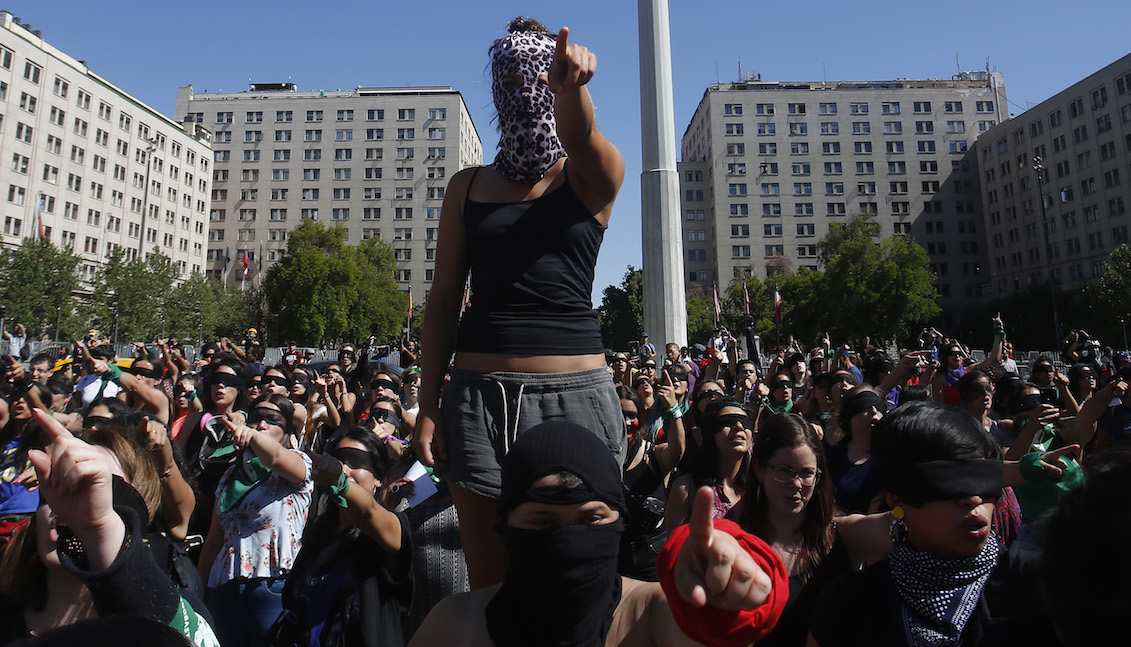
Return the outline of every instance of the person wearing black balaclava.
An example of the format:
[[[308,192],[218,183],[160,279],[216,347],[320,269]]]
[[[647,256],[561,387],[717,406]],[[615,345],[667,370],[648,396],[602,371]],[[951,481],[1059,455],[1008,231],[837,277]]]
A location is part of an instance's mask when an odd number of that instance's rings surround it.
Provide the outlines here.
[[[667,548],[661,558],[670,568],[662,568],[661,580],[671,587],[624,578],[616,574],[619,539],[624,527],[625,503],[617,461],[596,436],[577,424],[559,421],[540,424],[522,435],[502,462],[501,533],[511,559],[502,584],[447,598],[433,609],[413,638],[410,647],[476,645],[518,645],[575,646],[691,644],[690,636],[701,638],[693,626],[697,612],[715,621],[717,613],[739,629],[761,631],[774,623],[784,603],[784,568],[776,555],[751,548],[744,533],[717,529],[705,513],[677,537],[674,557]],[[681,599],[670,609],[668,601],[673,594]],[[698,507],[709,512],[709,502]],[[706,489],[698,494],[711,498]]]

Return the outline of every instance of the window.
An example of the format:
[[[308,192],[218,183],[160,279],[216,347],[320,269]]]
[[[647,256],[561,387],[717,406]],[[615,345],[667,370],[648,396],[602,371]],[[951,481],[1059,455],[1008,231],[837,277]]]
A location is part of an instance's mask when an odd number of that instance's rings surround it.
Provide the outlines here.
[[[301,200],[315,200],[319,199],[319,189],[314,188],[312,189],[303,189],[301,193]]]
[[[757,126],[757,135],[771,135],[776,134],[776,128],[775,124],[771,123],[759,123]]]
[[[872,142],[854,142],[854,150],[855,154],[871,154],[873,151]]]
[[[963,105],[961,101],[948,101],[944,103],[944,111],[947,113],[963,113]]]
[[[765,183],[761,185],[761,195],[780,195],[780,188],[779,184],[775,183]]]
[[[921,154],[930,154],[936,152],[936,143],[932,140],[919,140],[918,143],[918,152]]]
[[[927,174],[938,174],[938,165],[936,161],[920,161],[920,173]],[[889,173],[895,173],[902,174],[906,172],[906,167],[904,162],[889,162]],[[897,171],[893,170],[893,168],[902,169]]]
[[[336,129],[335,141],[348,141],[352,140],[352,129]]]
[[[810,223],[811,224],[800,223],[802,224],[796,224],[796,235],[799,237],[815,237],[815,225]]]
[[[807,162],[792,163],[792,175],[809,175],[811,171],[811,164]]]
[[[803,122],[791,122],[789,125],[791,135],[803,135],[807,134],[807,123]]]
[[[965,122],[961,121],[947,121],[947,133],[960,133],[965,132]]]
[[[263,113],[260,111],[247,111],[245,118],[245,123],[258,123],[263,121]]]
[[[844,184],[841,182],[826,182],[825,185],[825,195],[844,195]]]
[[[780,216],[782,213],[780,203],[773,203],[765,202],[762,206],[762,216]],[[739,215],[739,207],[741,207],[741,215],[745,215],[748,213],[747,204],[731,204],[731,215]]]
[[[749,237],[750,233],[750,226],[747,224],[736,224],[731,226],[731,237]],[[765,225],[766,235],[781,235],[781,224],[777,225]],[[771,229],[776,227],[776,234],[770,233]]]
[[[874,174],[874,162],[856,162],[856,174]]]
[[[833,217],[846,215],[846,204],[842,202],[831,202],[827,203],[826,212],[826,216],[833,216]]]
[[[841,150],[840,142],[823,142],[822,145],[822,152],[827,155],[832,154],[840,154]]]
[[[740,135],[744,134],[744,125],[741,123],[725,123],[725,135]]]
[[[277,142],[288,142],[292,140],[292,130],[276,130],[275,133],[274,140]]]
[[[261,157],[261,151],[257,150],[243,150],[243,161],[247,162],[250,161],[260,161]]]
[[[800,216],[810,216],[814,215],[814,208],[813,203],[806,203],[800,202],[795,204],[795,215]]]
[[[745,154],[745,145],[742,143],[728,143],[726,146],[726,154],[729,156],[740,156]]]
[[[19,105],[20,108],[32,114],[36,113],[37,99],[33,96],[25,92],[21,93],[21,97]]]
[[[774,104],[770,103],[760,103],[756,105],[756,113],[759,115],[771,115],[771,116],[775,114]]]
[[[929,121],[916,121],[916,134],[930,134],[934,132],[934,123]]]
[[[894,121],[884,121],[884,134],[902,134],[902,122]]]
[[[834,102],[829,102],[827,103],[819,103],[819,115],[837,115],[837,104]]]
[[[13,185],[10,185],[8,195],[8,202],[20,206],[24,205],[26,194],[26,188]]]
[[[428,139],[433,140],[442,140],[446,138],[446,128],[440,127],[428,128]]]
[[[25,62],[24,78],[34,84],[38,85],[40,81],[40,77],[43,69],[30,61]]]
[[[791,115],[802,115],[806,114],[806,104],[802,103],[788,103],[788,113]]]
[[[378,207],[368,207],[363,209],[363,220],[379,220],[381,216],[381,209]]]
[[[820,133],[823,135],[839,134],[839,124],[836,122],[821,122],[820,127]]]
[[[750,245],[739,245],[737,246],[732,246],[732,258],[750,258]]]
[[[967,140],[952,140],[948,142],[949,146],[950,153],[963,153],[967,151]]]
[[[793,183],[793,191],[794,195],[812,195],[812,183],[806,182],[799,183]]]
[[[840,162],[824,162],[824,172],[826,175],[835,174],[843,174],[843,164]]]
[[[16,135],[16,139],[31,144],[33,137],[33,129],[32,127],[21,122],[17,122]],[[51,142],[53,137],[49,135],[48,142],[48,149],[51,153]],[[58,148],[56,147],[55,153],[58,154]],[[56,139],[54,140],[57,142],[60,140]]]
[[[429,120],[442,120],[446,119],[446,108],[429,108]],[[741,110],[741,106],[739,106],[739,110]]]
[[[429,147],[428,150],[428,159],[446,159],[446,147]]]
[[[402,108],[398,110],[398,120],[408,120],[410,121],[415,119],[415,109],[408,109]]]
[[[334,200],[349,200],[351,196],[351,189],[347,188],[336,188],[332,190],[332,195]]]
[[[350,214],[350,208],[333,208],[332,211],[332,220],[338,221],[339,220],[349,220]]]
[[[908,182],[904,181],[894,181],[889,183],[889,187],[890,193],[897,194],[908,194]]]
[[[309,129],[305,131],[304,141],[311,142],[317,142],[322,140],[322,131],[317,129]]]
[[[321,122],[323,119],[323,110],[309,110],[306,114],[306,122]]]
[[[273,161],[280,162],[280,161],[285,162],[291,160],[291,151],[288,149],[274,149],[273,152]]]
[[[774,162],[764,162],[759,165],[759,170],[761,174],[766,175],[777,175],[779,171],[779,167],[778,163]]]
[[[742,115],[742,104],[731,104],[729,103],[724,105],[724,115]]]
[[[791,150],[791,155],[809,155],[809,144],[805,142],[792,142],[790,146]]]
[[[352,121],[354,118],[354,110],[337,110],[337,121]]]

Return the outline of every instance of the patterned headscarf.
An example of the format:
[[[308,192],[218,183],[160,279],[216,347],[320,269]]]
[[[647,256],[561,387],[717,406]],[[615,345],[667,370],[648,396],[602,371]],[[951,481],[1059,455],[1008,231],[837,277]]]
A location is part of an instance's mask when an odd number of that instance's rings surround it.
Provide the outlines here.
[[[501,175],[515,181],[532,184],[540,180],[558,159],[567,156],[557,135],[554,111],[554,96],[547,83],[538,79],[548,74],[557,42],[549,33],[530,31],[514,31],[498,41],[491,49],[492,93],[498,116],[499,150],[494,161],[495,170]],[[521,77],[521,84],[502,81],[511,77]]]

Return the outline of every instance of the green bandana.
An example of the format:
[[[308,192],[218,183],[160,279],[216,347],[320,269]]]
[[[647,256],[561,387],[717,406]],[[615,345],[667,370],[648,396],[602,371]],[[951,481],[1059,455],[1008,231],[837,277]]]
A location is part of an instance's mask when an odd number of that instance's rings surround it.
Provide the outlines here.
[[[226,513],[234,509],[248,494],[271,476],[271,471],[263,465],[259,458],[254,456],[250,458],[244,457],[243,461],[236,467],[232,479],[222,493],[219,502],[219,509],[220,513]],[[236,451],[233,445],[229,442],[222,445],[213,453],[212,457],[222,456]]]
[[[338,480],[333,485],[327,486],[320,486],[320,490],[326,495],[332,498],[340,508],[348,508],[348,503],[345,495],[349,488],[349,480],[344,472],[339,475]]]

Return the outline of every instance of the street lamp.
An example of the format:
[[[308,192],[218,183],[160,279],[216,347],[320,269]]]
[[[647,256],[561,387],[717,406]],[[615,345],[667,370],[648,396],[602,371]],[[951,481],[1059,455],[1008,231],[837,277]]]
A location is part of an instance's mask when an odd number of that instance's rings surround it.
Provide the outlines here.
[[[1042,159],[1039,155],[1033,157],[1033,165],[1036,172],[1038,185],[1038,194],[1046,251],[1046,262],[1048,269],[1048,279],[1050,288],[1054,322],[1054,342],[1053,349],[1060,348],[1061,341],[1055,277],[1053,269],[1051,247],[1043,190],[1043,173],[1044,169]]]

